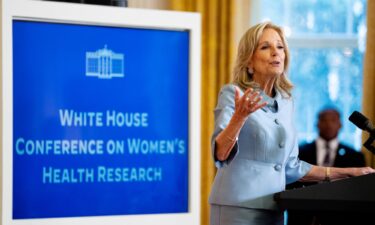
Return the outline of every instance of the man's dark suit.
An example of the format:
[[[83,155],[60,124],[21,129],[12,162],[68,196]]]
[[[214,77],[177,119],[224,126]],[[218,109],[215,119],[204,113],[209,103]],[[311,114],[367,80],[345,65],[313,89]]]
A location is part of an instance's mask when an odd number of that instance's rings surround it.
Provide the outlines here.
[[[365,166],[365,162],[364,157],[362,153],[358,152],[346,145],[340,143],[336,151],[336,156],[334,162],[333,167],[361,167]],[[299,158],[302,160],[312,164],[317,165],[317,156],[316,141],[306,144],[300,146],[299,151]],[[287,213],[289,218],[288,221],[288,225],[309,225],[313,223],[314,219],[312,215],[308,214],[304,214],[300,212],[295,212],[291,211]],[[308,185],[317,184],[315,183],[307,183],[295,182],[295,183],[288,185],[286,189],[292,189],[297,188]]]
[[[333,167],[360,167],[365,166],[365,162],[364,157],[362,153],[356,151],[348,146],[345,145],[340,143],[336,151],[336,157],[334,162]],[[299,153],[299,158],[302,160],[315,165],[317,164],[316,142],[313,142],[300,146]]]

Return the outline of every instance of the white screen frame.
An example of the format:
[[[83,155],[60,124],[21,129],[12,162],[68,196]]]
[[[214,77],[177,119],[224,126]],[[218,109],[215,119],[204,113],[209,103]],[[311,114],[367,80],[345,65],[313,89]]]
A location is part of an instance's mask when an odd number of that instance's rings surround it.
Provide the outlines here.
[[[201,62],[201,19],[198,13],[177,12],[158,10],[130,9],[128,8],[67,3],[26,0],[0,0],[1,4],[1,80],[1,93],[2,97],[1,112],[1,172],[1,223],[5,225],[27,225],[36,224],[45,225],[50,224],[61,225],[65,224],[74,225],[81,225],[85,224],[96,225],[108,224],[115,225],[119,224],[134,225],[170,225],[174,224],[187,225],[200,224],[200,218],[200,112],[201,84],[200,80]],[[13,135],[13,102],[12,95],[13,91],[12,32],[12,25],[13,19],[23,19],[37,21],[90,25],[160,29],[183,30],[188,30],[190,43],[189,56],[189,209],[189,213],[106,216],[53,218],[41,219],[12,219],[12,188],[13,151],[12,147]]]

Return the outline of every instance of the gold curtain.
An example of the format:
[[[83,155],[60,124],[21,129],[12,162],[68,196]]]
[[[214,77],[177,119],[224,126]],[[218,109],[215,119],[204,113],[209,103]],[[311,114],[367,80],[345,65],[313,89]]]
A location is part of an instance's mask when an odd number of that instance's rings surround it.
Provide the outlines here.
[[[364,61],[364,66],[363,89],[363,114],[368,117],[370,121],[375,122],[375,60],[375,1],[369,1],[367,3],[367,36],[366,51]],[[375,159],[374,155],[370,152],[366,150],[364,150],[366,157],[366,161],[369,166],[375,167]],[[365,131],[363,134],[363,141],[367,140],[368,135]]]
[[[170,0],[170,9],[174,10],[196,12],[201,13],[202,23],[202,62],[201,81],[202,85],[201,108],[201,141],[201,216],[201,225],[209,225],[209,209],[208,198],[210,191],[212,182],[216,171],[211,156],[210,139],[213,131],[214,123],[213,110],[217,102],[217,95],[221,87],[226,83],[231,82],[231,74],[236,48],[238,36],[248,26],[248,14],[242,10],[248,10],[248,0],[207,0],[203,1],[199,0]]]

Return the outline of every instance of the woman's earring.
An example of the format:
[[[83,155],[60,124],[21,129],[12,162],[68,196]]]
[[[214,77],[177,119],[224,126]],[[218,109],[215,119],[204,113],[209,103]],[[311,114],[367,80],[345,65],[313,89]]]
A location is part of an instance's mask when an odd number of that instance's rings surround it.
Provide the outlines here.
[[[254,73],[253,68],[248,67],[250,68],[248,68],[248,73],[251,74],[253,74]]]

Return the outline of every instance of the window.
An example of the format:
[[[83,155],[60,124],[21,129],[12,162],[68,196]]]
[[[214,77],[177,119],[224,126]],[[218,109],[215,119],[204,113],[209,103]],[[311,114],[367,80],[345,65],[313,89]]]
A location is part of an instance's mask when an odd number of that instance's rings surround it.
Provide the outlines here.
[[[270,20],[283,27],[288,40],[291,54],[291,61],[289,71],[290,78],[295,85],[293,93],[296,105],[296,123],[300,142],[312,141],[317,135],[317,114],[323,107],[334,106],[339,109],[343,126],[339,135],[340,140],[357,149],[361,146],[361,131],[349,122],[348,118],[354,110],[361,111],[362,90],[363,59],[365,47],[366,25],[366,0],[334,0],[330,1],[320,0],[308,0],[304,1],[292,0],[275,1],[271,0],[255,0],[252,5],[252,16],[251,21],[252,25],[261,21]]]

